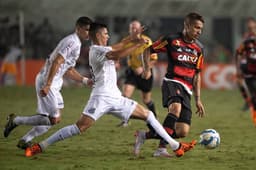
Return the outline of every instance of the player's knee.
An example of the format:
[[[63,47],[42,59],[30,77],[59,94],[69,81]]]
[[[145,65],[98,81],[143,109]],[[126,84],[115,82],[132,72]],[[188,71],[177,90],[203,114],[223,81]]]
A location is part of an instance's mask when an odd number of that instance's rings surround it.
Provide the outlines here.
[[[86,124],[82,124],[76,123],[78,128],[79,128],[80,132],[83,133],[92,125]]]
[[[84,132],[94,124],[95,120],[91,118],[88,116],[83,115],[76,123],[76,124],[82,134]]]
[[[54,125],[60,123],[61,119],[60,117],[55,118],[51,117],[49,118],[52,125]]]
[[[189,130],[187,129],[177,129],[176,132],[176,134],[178,138],[182,138],[186,137],[189,133]]]
[[[79,129],[81,133],[85,132],[86,128],[83,128],[85,127],[77,124],[77,126]]]
[[[187,136],[188,134],[189,133],[184,131],[182,132],[176,133],[177,137],[179,138],[183,138]]]
[[[181,104],[179,103],[175,104],[177,103],[172,103],[174,104],[171,104],[168,108],[169,113],[171,113],[177,116],[177,118],[180,114],[181,110]]]

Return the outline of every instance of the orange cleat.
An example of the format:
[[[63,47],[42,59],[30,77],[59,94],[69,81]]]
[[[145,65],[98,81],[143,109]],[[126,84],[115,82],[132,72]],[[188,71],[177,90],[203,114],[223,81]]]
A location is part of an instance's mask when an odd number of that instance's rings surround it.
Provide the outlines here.
[[[30,157],[42,152],[42,150],[39,144],[37,143],[35,144],[30,147],[26,148],[25,152],[25,156],[28,157]]]
[[[192,140],[192,141],[188,143],[186,142],[180,142],[180,147],[176,150],[174,152],[177,157],[180,157],[184,155],[184,153],[192,149],[193,149],[197,142],[196,140]]]

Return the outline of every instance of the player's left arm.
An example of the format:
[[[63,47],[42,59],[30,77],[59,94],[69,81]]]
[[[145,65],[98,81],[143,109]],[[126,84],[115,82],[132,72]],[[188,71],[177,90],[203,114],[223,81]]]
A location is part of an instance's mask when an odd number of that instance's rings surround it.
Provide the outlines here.
[[[193,80],[193,86],[195,101],[197,109],[196,114],[198,114],[199,117],[203,117],[205,114],[205,110],[201,100],[201,77],[200,72],[197,72]]]
[[[112,50],[106,53],[106,58],[110,60],[117,60],[121,58],[125,57],[132,53],[133,51],[134,50],[142,46],[143,45],[148,42],[146,39],[140,38],[142,39],[139,39],[135,42],[134,43],[132,46],[126,48],[122,48],[118,50],[113,49],[113,46],[111,46],[112,48]]]
[[[93,84],[93,81],[89,78],[83,76],[73,67],[72,67],[68,69],[65,74],[65,77],[69,78],[75,81],[80,82],[84,84],[89,86],[90,88]]]
[[[40,95],[43,97],[47,96],[47,95],[49,92],[53,79],[61,65],[61,63],[62,65],[65,61],[64,57],[60,54],[57,54],[56,58],[54,59],[52,64],[49,70],[49,73],[46,79],[46,81],[44,85],[41,89],[40,91]]]

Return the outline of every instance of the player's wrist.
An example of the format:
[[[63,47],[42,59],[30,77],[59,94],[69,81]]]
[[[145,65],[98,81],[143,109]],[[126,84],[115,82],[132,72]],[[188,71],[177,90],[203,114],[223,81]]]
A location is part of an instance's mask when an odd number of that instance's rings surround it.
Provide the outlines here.
[[[83,77],[82,82],[83,84],[87,85],[88,83],[88,81],[89,79],[85,77]]]
[[[200,100],[200,96],[196,95],[197,96],[194,96],[196,101],[199,101]]]
[[[52,86],[51,85],[50,81],[49,83],[48,81],[45,86],[48,87]]]

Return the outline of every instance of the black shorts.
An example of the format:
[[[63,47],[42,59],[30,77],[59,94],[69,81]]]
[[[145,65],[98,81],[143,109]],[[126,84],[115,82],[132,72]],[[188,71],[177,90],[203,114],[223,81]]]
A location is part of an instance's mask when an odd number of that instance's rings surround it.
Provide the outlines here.
[[[124,84],[129,84],[134,85],[137,89],[141,90],[141,91],[146,93],[151,91],[153,86],[153,74],[150,75],[152,76],[148,79],[147,80],[142,78],[141,75],[136,75],[132,69],[131,68],[127,68],[126,72],[125,73],[125,80]],[[152,69],[151,72],[152,74]]]
[[[248,73],[247,68],[247,63],[240,63],[240,68],[243,74],[247,74]]]
[[[163,107],[169,108],[167,107],[172,103],[180,103],[182,106],[180,116],[177,121],[177,122],[181,122],[186,123],[189,125],[191,124],[192,113],[191,109],[191,105],[190,100],[191,102],[191,97],[181,84],[175,82],[163,80],[162,89],[162,99]]]

